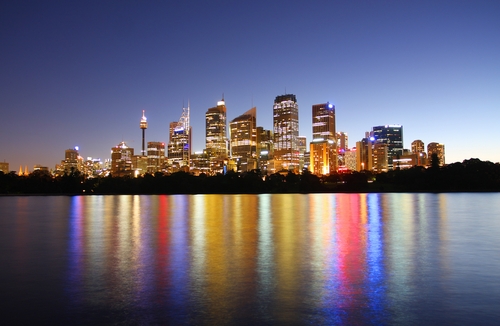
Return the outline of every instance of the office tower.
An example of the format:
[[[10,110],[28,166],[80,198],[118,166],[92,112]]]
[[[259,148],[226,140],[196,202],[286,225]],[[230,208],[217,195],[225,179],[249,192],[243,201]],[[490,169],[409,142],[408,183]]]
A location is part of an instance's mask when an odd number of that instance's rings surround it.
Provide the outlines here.
[[[433,142],[432,142],[427,145],[427,153],[429,164],[429,165],[432,164],[432,154],[436,154],[439,161],[439,166],[444,166],[445,164],[445,148],[444,144]]]
[[[9,173],[10,172],[9,169],[9,163],[8,163],[4,161],[5,162],[0,162],[0,171],[4,173],[5,174]]]
[[[388,171],[388,145],[384,143],[374,143],[372,148],[373,162],[373,171],[379,173]]]
[[[179,121],[173,121],[175,122],[170,122],[169,127],[169,144],[173,139],[174,133],[176,126],[177,128],[178,122]]]
[[[168,161],[172,166],[174,171],[181,168],[189,171],[192,142],[192,136],[190,122],[190,113],[189,102],[188,107],[183,109],[183,112],[177,124],[171,132],[170,139],[168,146]],[[173,127],[172,122],[169,127]]]
[[[411,152],[416,154],[417,153],[425,152],[425,146],[423,141],[419,140],[414,140],[411,144]]]
[[[127,146],[125,142],[122,142],[116,146],[111,148],[111,175],[116,177],[129,176],[133,176],[133,168],[132,159],[134,155],[134,149]]]
[[[296,96],[292,94],[285,94],[275,98],[273,109],[273,121],[274,143],[274,167],[277,172],[282,169],[287,170],[299,170],[299,164],[298,133],[299,132],[298,113],[298,106]]]
[[[211,162],[211,168],[213,172],[222,172],[227,161],[228,157],[228,148],[226,116],[226,107],[224,99],[217,102],[217,106],[208,109],[206,113],[206,147],[207,153]]]
[[[336,141],[335,118],[335,106],[327,101],[327,103],[312,105],[312,124],[313,140],[332,140]]]
[[[346,150],[344,154],[344,162],[345,166],[344,171],[356,171],[357,169],[357,151],[356,147],[349,150]]]
[[[383,126],[377,126],[373,127],[371,134],[374,138],[376,143],[383,143],[388,145],[388,165],[389,169],[393,169],[393,157],[397,157],[403,154],[403,127],[400,125],[387,125]]]
[[[337,143],[337,149],[339,153],[343,151],[349,150],[348,149],[348,137],[347,133],[343,132],[338,132],[336,133]]]
[[[428,163],[426,163],[427,159],[427,155],[425,151],[425,146],[423,141],[420,140],[416,140],[411,143],[411,152],[416,155],[416,165],[420,166],[424,166]]]
[[[303,171],[305,165],[308,166],[309,166],[309,162],[308,161],[306,165],[305,162],[305,158],[304,156],[307,151],[307,140],[306,136],[298,136],[297,139],[298,143],[299,157],[299,167],[300,171]]]
[[[313,139],[310,145],[310,166],[309,168],[312,173],[318,175],[325,175],[337,172],[337,136],[335,128],[335,106],[328,102],[321,104],[312,105],[312,123]]]
[[[266,174],[270,171],[269,166],[269,162],[273,160],[274,151],[273,136],[273,132],[262,127],[257,127],[257,142],[258,168],[263,172],[261,173]],[[270,172],[274,172],[273,168],[272,171]]]
[[[145,146],[145,131],[148,127],[147,118],[146,120],[145,114],[145,110],[142,110],[143,113],[140,124],[140,128],[142,131],[142,148],[141,155],[144,156],[146,155]]]
[[[72,149],[69,149],[65,150],[65,159],[61,163],[63,170],[64,173],[68,173],[78,171],[76,170],[82,171],[82,166],[80,166],[79,161],[79,148],[80,147],[76,146]],[[82,163],[83,165],[83,159],[82,161],[81,159]]]
[[[250,171],[257,168],[257,139],[256,116],[256,108],[254,107],[235,118],[229,123],[230,129],[231,158],[236,160],[237,170],[242,172],[246,171]]]
[[[348,145],[348,137],[347,133],[343,132],[337,132],[336,135],[337,149],[338,159],[337,157],[338,165],[338,171],[345,171],[347,170],[345,158],[345,152],[349,150]]]
[[[362,171],[366,170],[371,172],[373,168],[373,145],[375,140],[372,136],[372,138],[364,138],[360,141],[356,143],[356,171]]]
[[[147,173],[153,173],[162,171],[164,166],[165,156],[165,143],[161,142],[147,142]]]

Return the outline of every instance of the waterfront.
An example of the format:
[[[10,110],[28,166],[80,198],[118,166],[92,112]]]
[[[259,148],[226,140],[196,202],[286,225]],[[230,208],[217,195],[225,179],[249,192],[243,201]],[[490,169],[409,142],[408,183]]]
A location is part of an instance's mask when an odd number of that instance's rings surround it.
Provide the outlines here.
[[[107,196],[82,196],[0,197],[0,249],[2,318],[10,323],[39,324],[394,324],[498,324],[500,320],[500,193],[412,194],[375,194],[315,194]]]

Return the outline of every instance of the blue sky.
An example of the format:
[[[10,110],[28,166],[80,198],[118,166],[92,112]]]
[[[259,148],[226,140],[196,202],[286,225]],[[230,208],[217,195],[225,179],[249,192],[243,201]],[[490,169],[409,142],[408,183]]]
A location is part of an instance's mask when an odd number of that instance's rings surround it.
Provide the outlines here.
[[[12,1],[0,3],[0,161],[10,162],[10,170],[18,170],[20,166],[41,164],[52,168],[64,158],[64,150],[78,145],[82,156],[109,158],[111,147],[124,140],[139,153],[141,145],[140,117],[145,109],[148,120],[147,141],[168,141],[169,122],[179,120],[183,105],[190,101],[194,151],[204,148],[204,113],[225,95],[228,121],[256,105],[258,125],[271,129],[273,98],[286,92],[295,94],[298,100],[300,133],[311,140],[311,105],[330,101],[336,105],[336,129],[348,133],[351,147],[376,125],[403,124],[404,147],[409,148],[413,140],[445,143],[447,164],[474,157],[499,163],[500,76],[500,1],[150,1]]]

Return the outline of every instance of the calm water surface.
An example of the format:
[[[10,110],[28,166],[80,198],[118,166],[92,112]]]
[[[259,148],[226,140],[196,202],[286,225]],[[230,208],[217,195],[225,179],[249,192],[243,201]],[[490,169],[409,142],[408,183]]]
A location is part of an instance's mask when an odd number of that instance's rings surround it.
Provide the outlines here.
[[[500,325],[500,193],[462,194],[332,194],[148,196],[0,197],[0,323],[5,324],[76,324],[158,325],[288,324],[350,324],[430,325],[455,324]]]

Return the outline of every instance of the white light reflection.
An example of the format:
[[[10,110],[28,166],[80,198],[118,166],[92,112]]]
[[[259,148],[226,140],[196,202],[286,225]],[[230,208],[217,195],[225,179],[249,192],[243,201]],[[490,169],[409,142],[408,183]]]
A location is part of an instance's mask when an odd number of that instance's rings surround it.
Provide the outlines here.
[[[273,225],[271,215],[271,194],[263,194],[258,196],[259,217],[258,226],[258,258],[257,267],[258,271],[259,297],[263,300],[269,298],[274,284],[275,284],[275,274],[273,230]]]

